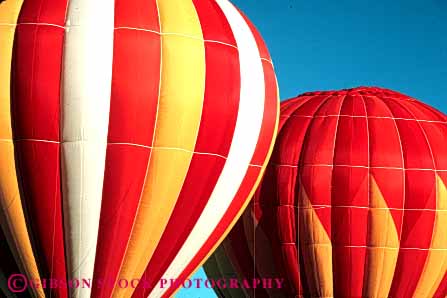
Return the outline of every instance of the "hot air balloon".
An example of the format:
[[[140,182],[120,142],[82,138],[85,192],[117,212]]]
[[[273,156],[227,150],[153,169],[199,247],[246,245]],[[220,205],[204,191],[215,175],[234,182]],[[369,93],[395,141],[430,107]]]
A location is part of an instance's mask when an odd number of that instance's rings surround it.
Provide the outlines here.
[[[278,121],[278,90],[272,62],[264,42],[250,21],[227,0],[109,0],[99,1],[77,0],[5,0],[0,5],[0,209],[10,248],[16,252],[17,267],[30,279],[79,280],[84,286],[29,289],[32,297],[122,298],[129,297],[170,297],[176,288],[160,287],[158,281],[162,277],[182,280],[191,275],[215,248],[242,212],[260,180],[271,152]],[[122,287],[121,280],[133,281],[145,278],[144,284]]]
[[[369,87],[362,87],[340,91],[309,92],[281,104],[280,126],[273,154],[265,175],[251,206],[244,214],[221,247],[222,253],[213,256],[206,266],[208,272],[213,275],[223,274],[221,268],[232,266],[237,277],[261,278],[274,276],[284,278],[286,284],[280,289],[249,289],[245,297],[391,297],[446,298],[447,291],[447,116],[422,102],[392,90]]]

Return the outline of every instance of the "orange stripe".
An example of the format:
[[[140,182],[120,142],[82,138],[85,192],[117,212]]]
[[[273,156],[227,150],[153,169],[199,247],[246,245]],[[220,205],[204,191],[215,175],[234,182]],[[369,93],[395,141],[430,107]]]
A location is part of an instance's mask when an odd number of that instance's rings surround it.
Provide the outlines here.
[[[0,4],[0,56],[3,60],[0,64],[0,167],[0,185],[1,225],[5,232],[19,267],[25,272],[30,279],[39,279],[39,274],[26,225],[25,219],[20,197],[15,164],[14,147],[12,140],[10,93],[11,73],[11,65],[15,31],[19,14],[23,1],[21,0],[10,0]],[[43,289],[32,289],[32,295],[35,297],[44,297]],[[9,64],[4,62],[9,60]]]
[[[302,249],[304,262],[304,270],[305,270],[310,293],[311,297],[334,297],[332,258],[332,245],[331,240],[309,198],[302,184],[300,190],[299,226],[300,242],[300,246]]]
[[[364,280],[364,287],[363,296],[372,298],[388,297],[390,290],[397,262],[399,249],[399,241],[397,229],[389,208],[375,179],[372,175],[370,178],[371,183],[370,190],[370,210],[368,240],[368,249],[367,261]]]

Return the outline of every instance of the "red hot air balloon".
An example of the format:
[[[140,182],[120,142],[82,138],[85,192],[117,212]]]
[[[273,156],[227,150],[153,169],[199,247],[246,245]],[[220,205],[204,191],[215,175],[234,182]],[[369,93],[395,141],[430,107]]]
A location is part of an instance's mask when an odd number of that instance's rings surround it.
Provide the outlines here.
[[[246,212],[220,248],[225,252],[212,258],[212,264],[207,264],[207,271],[217,276],[216,264],[233,266],[240,277],[279,277],[285,279],[285,286],[279,290],[269,289],[247,290],[246,297],[341,297],[446,298],[447,291],[447,116],[414,98],[387,89],[362,87],[348,90],[307,93],[282,103],[279,133],[272,158],[251,209]]]
[[[85,287],[56,287],[47,297],[109,298],[114,297],[170,297],[175,289],[158,286],[160,278],[185,278],[191,275],[222,239],[246,205],[266,166],[276,132],[278,117],[278,92],[272,62],[262,39],[251,23],[228,0],[103,0],[5,0],[0,5],[0,215],[19,268],[31,279],[94,279]],[[145,278],[144,288],[120,287],[116,282],[122,279],[129,281]],[[42,288],[31,289],[33,297],[45,297]],[[98,286],[101,279],[112,282],[112,286]]]

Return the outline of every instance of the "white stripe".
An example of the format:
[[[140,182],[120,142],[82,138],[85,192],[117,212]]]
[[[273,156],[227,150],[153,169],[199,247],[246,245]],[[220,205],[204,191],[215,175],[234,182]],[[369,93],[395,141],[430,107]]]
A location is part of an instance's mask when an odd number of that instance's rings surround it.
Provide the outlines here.
[[[62,119],[61,133],[62,137],[62,177],[65,239],[66,243],[67,273],[70,279],[83,278],[91,278],[93,274],[96,250],[105,166],[111,91],[113,52],[114,14],[114,1],[70,0],[65,25],[66,29],[62,75],[62,101],[61,105]],[[89,298],[91,289],[83,289],[70,289],[70,297],[81,298]]]
[[[226,0],[216,0],[217,3],[227,17],[235,37],[240,56],[241,78],[240,105],[234,134],[227,161],[208,202],[188,238],[163,276],[163,278],[175,278],[179,276],[205,242],[209,238],[233,200],[243,180],[255,151],[261,129],[263,119],[265,96],[265,85],[263,68],[257,43],[248,25],[232,4]],[[155,288],[148,297],[155,298],[161,297],[167,289]]]

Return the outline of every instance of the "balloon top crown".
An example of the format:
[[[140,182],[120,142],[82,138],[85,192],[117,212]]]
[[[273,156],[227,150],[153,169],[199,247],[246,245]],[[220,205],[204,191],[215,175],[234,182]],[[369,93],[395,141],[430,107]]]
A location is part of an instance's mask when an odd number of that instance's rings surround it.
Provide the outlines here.
[[[339,111],[343,113],[362,115],[366,113],[370,116],[383,117],[406,118],[416,118],[420,120],[433,121],[440,121],[445,124],[447,120],[447,115],[422,101],[396,91],[379,87],[368,87],[362,86],[360,87],[336,90],[318,91],[307,92],[284,102],[309,103],[307,104],[299,104],[299,108],[294,112],[303,113],[311,113],[312,110],[317,115],[338,115]],[[288,104],[283,106],[283,114],[293,111],[293,104]],[[315,105],[320,107],[314,111]]]
[[[376,87],[360,86],[361,87],[350,88],[337,90],[319,91],[315,91],[303,93],[298,97],[305,96],[316,96],[320,95],[335,96],[339,95],[343,96],[350,95],[359,95],[383,97],[390,97],[394,99],[398,99],[410,101],[415,101],[417,100],[406,95],[393,90],[380,87]]]

